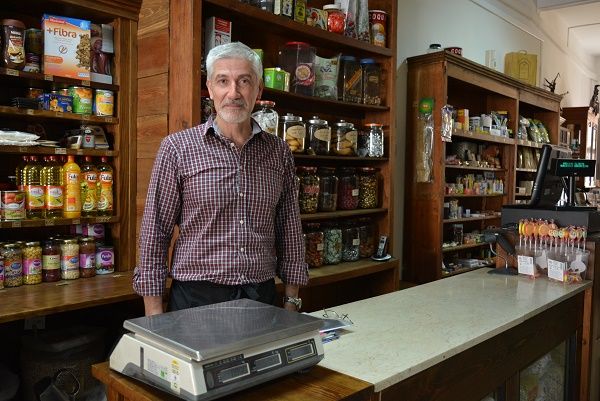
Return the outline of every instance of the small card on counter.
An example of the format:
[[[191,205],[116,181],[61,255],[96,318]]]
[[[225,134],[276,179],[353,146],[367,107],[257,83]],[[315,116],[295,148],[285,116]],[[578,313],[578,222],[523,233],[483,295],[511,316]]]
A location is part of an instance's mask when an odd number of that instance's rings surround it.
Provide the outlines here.
[[[517,259],[518,263],[518,273],[521,274],[530,276],[534,276],[535,274],[535,268],[534,261],[533,257],[529,256],[522,255],[518,255]]]

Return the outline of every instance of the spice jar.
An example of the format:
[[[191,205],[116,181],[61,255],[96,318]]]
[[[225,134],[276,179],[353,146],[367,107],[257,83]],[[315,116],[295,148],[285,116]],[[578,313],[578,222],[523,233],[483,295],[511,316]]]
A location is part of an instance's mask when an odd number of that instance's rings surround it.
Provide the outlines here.
[[[367,157],[383,157],[384,153],[384,140],[383,125],[378,123],[369,123],[364,126],[368,129],[368,148]]]
[[[70,239],[65,239],[60,243],[61,251],[61,279],[67,280],[76,279],[80,277],[79,266],[79,245],[77,239],[69,238]]]
[[[21,21],[12,19],[2,19],[0,23],[2,30],[2,55],[0,59],[2,66],[13,69],[22,70],[25,65],[25,55],[24,38],[25,26]]]
[[[114,246],[101,245],[96,247],[96,273],[100,275],[105,274],[109,274],[114,272]]]
[[[26,242],[22,250],[23,256],[23,283],[28,285],[42,283],[42,249],[39,241],[33,241],[31,242]]]
[[[319,267],[323,265],[324,251],[324,234],[320,227],[320,223],[307,223],[305,229],[305,260],[309,267],[314,268]]]
[[[80,277],[86,278],[88,277],[92,277],[96,275],[96,247],[95,243],[96,239],[93,237],[84,237],[79,240],[79,263]]]
[[[340,66],[338,78],[339,82],[338,83],[339,99],[346,102],[361,103],[362,101],[362,70],[359,63],[355,57],[351,56],[340,56]]]
[[[331,148],[333,153],[343,156],[356,156],[357,146],[357,132],[354,128],[353,124],[344,120],[341,120],[335,124],[336,130],[335,134],[332,138],[332,143]]]
[[[319,185],[318,208],[319,212],[332,212],[336,210],[337,206],[337,201],[338,179],[335,173],[335,168],[331,167],[319,167],[317,170],[317,174],[319,178]]]
[[[340,210],[350,210],[358,208],[359,195],[358,178],[356,174],[356,169],[352,167],[340,167],[338,171],[339,182],[338,187],[338,203],[337,208]]]
[[[317,175],[317,167],[299,166],[297,169],[297,174],[299,181],[299,192],[298,196],[300,213],[316,213],[318,208],[319,187],[320,181]]]
[[[379,190],[378,185],[378,169],[371,167],[358,167],[359,196],[358,207],[364,209],[377,208],[378,204],[378,194]]]
[[[303,153],[305,149],[306,128],[301,116],[295,116],[288,112],[280,121],[281,127],[281,134],[293,153]]]
[[[327,30],[334,33],[343,34],[345,29],[345,15],[337,4],[328,4],[323,6],[323,10],[327,12]]]
[[[359,251],[359,256],[362,258],[371,257],[375,252],[376,241],[375,228],[374,224],[370,218],[363,218],[358,221],[359,240],[360,238]]]
[[[342,232],[340,228],[337,224],[333,223],[325,223],[323,228],[324,236],[324,264],[337,264],[341,262],[342,258]]]
[[[23,285],[22,268],[22,249],[20,245],[16,243],[8,243],[3,245],[2,250],[2,255],[4,259],[4,287],[17,287]]]
[[[53,282],[61,280],[61,250],[58,242],[51,238],[47,240],[43,243],[42,254],[42,281],[47,282]]]
[[[278,132],[279,117],[278,113],[274,110],[275,102],[271,101],[263,100],[257,100],[256,105],[260,108],[251,115],[264,131],[276,136],[277,136]]]
[[[308,129],[307,129],[309,137],[309,150],[318,155],[328,155],[330,150],[331,140],[331,129],[328,124],[328,121],[320,119],[318,116],[313,116],[312,119],[308,120]]]
[[[364,104],[373,105],[381,105],[381,65],[377,63],[374,59],[368,58],[366,59],[361,59],[360,62],[362,70],[363,92],[362,100]]]
[[[359,259],[359,251],[360,241],[358,229],[353,222],[348,222],[342,229],[342,260],[346,262],[350,262],[355,261]]]

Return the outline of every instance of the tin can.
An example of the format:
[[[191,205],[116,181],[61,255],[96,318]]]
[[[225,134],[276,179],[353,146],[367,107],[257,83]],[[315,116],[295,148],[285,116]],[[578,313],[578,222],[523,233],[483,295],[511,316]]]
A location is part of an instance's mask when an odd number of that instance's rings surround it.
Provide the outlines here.
[[[1,196],[1,202],[2,220],[21,220],[25,218],[25,193],[22,191],[2,191]]]
[[[110,246],[103,245],[101,246],[97,246],[96,251],[96,273],[99,275],[105,274],[109,274],[114,272],[114,247]]]
[[[26,98],[35,99],[40,98],[38,97],[44,94],[43,89],[39,88],[27,88],[25,95]]]
[[[70,86],[69,89],[69,95],[73,97],[73,112],[79,114],[92,114],[92,104],[93,92],[91,88],[74,86]]]
[[[112,91],[108,90],[100,89],[96,89],[95,94],[94,109],[95,115],[100,116],[114,116],[114,95]]]
[[[371,38],[372,44],[382,47],[386,47],[386,37],[387,15],[386,11],[380,10],[369,10],[369,23],[371,31]]]
[[[49,92],[52,94],[53,94],[65,96],[70,96],[69,89],[67,88],[62,88],[60,89],[54,89]]]

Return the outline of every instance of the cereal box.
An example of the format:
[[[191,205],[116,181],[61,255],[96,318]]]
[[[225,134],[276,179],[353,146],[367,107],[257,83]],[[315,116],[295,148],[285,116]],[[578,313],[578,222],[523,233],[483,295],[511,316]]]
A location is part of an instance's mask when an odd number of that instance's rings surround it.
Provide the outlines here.
[[[43,72],[46,74],[85,80],[90,80],[90,53],[91,49],[90,34],[90,21],[50,15],[45,14],[42,19],[42,29],[44,32],[44,49]]]

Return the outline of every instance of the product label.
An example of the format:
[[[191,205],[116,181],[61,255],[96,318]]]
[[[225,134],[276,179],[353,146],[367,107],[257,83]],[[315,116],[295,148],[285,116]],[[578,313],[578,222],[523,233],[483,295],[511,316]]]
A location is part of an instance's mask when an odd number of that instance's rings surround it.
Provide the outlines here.
[[[352,241],[352,245],[355,246],[359,246],[360,244],[360,239],[358,238],[354,238]]]
[[[34,210],[43,209],[45,204],[44,200],[45,200],[44,190],[44,186],[34,185],[26,185],[27,210]]]
[[[43,255],[42,258],[42,269],[45,270],[56,270],[61,268],[61,262],[60,255]]]
[[[354,143],[358,142],[357,141],[358,134],[357,131],[353,130],[354,131],[350,131],[345,134],[345,139],[350,142]]]
[[[331,133],[330,129],[319,129],[314,132],[313,136],[319,140],[329,142],[331,139]]]
[[[42,267],[42,260],[39,258],[26,258],[25,260],[24,258],[23,269],[23,275],[35,275],[41,273]]]
[[[319,185],[302,185],[302,191],[304,194],[311,195],[318,194],[319,192]]]
[[[288,128],[287,129],[285,133],[286,137],[290,137],[298,139],[304,139],[306,135],[306,130],[304,126],[300,125],[296,125]]]
[[[63,190],[62,186],[54,186],[50,185],[46,187],[46,206],[48,210],[63,209],[64,199]]]
[[[79,267],[83,269],[90,269],[95,268],[95,254],[80,254],[79,257]]]
[[[355,197],[359,196],[359,189],[352,189],[352,193],[351,193],[353,197]]]
[[[79,268],[79,255],[61,255],[61,270],[64,271],[69,271],[78,270]]]
[[[321,251],[324,250],[324,244],[322,243],[318,243],[316,247],[317,251]]]
[[[4,273],[5,281],[7,281],[12,278],[16,278],[22,275],[22,264],[19,262],[7,260],[9,261],[4,263]]]
[[[566,263],[557,261],[556,260],[548,259],[548,278],[563,282],[564,280],[566,267]]]
[[[311,86],[315,80],[315,76],[313,67],[313,63],[301,63],[303,64],[298,64],[295,70],[295,80],[294,84],[304,86]]]
[[[66,177],[66,181],[65,185],[78,185],[80,182],[80,173],[76,172],[67,172]]]

